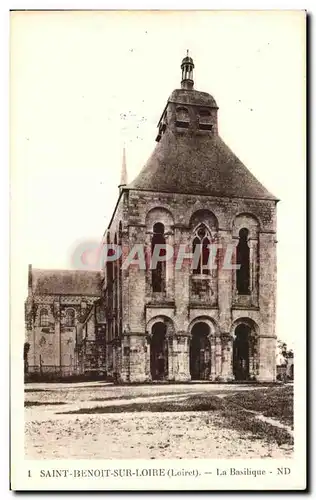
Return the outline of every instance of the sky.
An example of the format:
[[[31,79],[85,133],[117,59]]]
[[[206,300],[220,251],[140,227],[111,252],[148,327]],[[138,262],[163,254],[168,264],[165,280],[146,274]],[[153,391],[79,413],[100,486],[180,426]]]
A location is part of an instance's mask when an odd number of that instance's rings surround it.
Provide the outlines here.
[[[195,64],[195,89],[213,94],[219,107],[219,134],[253,174],[278,198],[278,254],[277,335],[293,346],[305,328],[305,247],[305,36],[304,13],[299,11],[231,12],[216,11],[78,12],[38,12],[11,12],[10,102],[11,162],[11,270],[13,306],[23,330],[23,304],[27,291],[27,267],[30,263],[37,268],[70,268],[74,251],[82,242],[99,242],[110,220],[118,195],[123,147],[125,143],[129,182],[136,176],[155,147],[156,127],[169,95],[180,86],[181,75],[180,64],[188,48]]]

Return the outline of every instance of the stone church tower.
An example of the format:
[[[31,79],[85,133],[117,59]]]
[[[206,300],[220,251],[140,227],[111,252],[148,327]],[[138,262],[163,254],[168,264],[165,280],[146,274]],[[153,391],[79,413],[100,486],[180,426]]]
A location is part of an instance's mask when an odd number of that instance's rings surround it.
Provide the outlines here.
[[[220,381],[247,380],[270,382],[275,380],[276,217],[276,198],[263,187],[222,140],[218,132],[218,107],[212,95],[194,89],[193,73],[194,63],[188,54],[181,63],[182,75],[181,88],[172,92],[162,113],[158,126],[157,144],[151,156],[135,180],[126,185],[125,158],[119,198],[106,234],[106,243],[122,245],[123,254],[120,260],[105,263],[105,282],[102,292],[106,310],[106,366],[108,374],[123,382],[140,382],[154,380],[185,381],[194,379]],[[124,267],[124,260],[134,246],[138,244],[138,258],[144,245],[147,257],[152,255],[159,244],[168,244],[174,248],[174,257],[163,262],[158,262],[156,269],[140,269],[136,263]],[[183,247],[194,255],[199,248],[197,266],[192,266],[192,260],[184,259],[181,268],[176,263],[176,258]],[[212,245],[217,249],[214,258],[215,265],[208,266]]]

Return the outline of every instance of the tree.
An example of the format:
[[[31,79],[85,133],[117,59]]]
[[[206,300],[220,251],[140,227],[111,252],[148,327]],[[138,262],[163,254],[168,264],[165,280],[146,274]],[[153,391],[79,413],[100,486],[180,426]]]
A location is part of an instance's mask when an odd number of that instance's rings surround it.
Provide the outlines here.
[[[286,343],[280,340],[278,340],[277,345],[279,354],[283,357],[284,361],[284,364],[288,365],[289,359],[290,359],[294,357],[294,354],[292,349],[288,349],[288,347]]]
[[[284,368],[279,368],[280,371],[278,373],[277,378],[284,381],[293,380],[294,374],[294,364],[293,362],[294,354],[292,349],[289,349],[286,343],[278,339],[277,344],[277,364]]]

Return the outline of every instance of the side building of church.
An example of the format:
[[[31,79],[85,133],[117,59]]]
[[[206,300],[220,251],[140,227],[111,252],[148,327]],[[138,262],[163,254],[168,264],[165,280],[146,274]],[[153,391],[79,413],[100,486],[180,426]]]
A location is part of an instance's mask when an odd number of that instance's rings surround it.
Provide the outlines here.
[[[123,254],[118,260],[106,262],[100,274],[89,271],[64,271],[78,275],[83,272],[91,286],[83,289],[79,283],[72,295],[65,293],[56,298],[49,288],[39,301],[34,288],[30,287],[26,307],[27,341],[29,345],[28,364],[31,353],[36,364],[49,339],[59,345],[56,361],[60,366],[64,363],[69,330],[67,308],[75,310],[76,334],[69,335],[73,350],[74,370],[81,373],[90,369],[100,370],[119,382],[142,382],[156,380],[182,381],[197,380],[224,381],[241,380],[274,381],[276,376],[276,336],[275,331],[276,297],[276,198],[265,189],[221,139],[218,132],[218,107],[212,95],[194,89],[192,58],[188,56],[182,60],[181,88],[172,92],[159,121],[156,147],[143,169],[132,183],[126,184],[124,165],[118,200],[105,235],[105,243],[121,246]],[[168,244],[177,252],[181,247],[194,254],[197,246],[202,249],[198,265],[193,268],[184,261],[182,266],[177,266],[174,258],[159,263],[155,269],[141,269],[135,264],[124,266],[124,258],[138,245],[153,254],[157,245]],[[52,333],[45,333],[40,325],[42,308],[48,310]],[[210,245],[216,245],[215,267],[208,268]],[[223,265],[229,252],[232,266]]]
[[[94,271],[70,270],[53,270],[33,269],[30,264],[28,272],[28,294],[25,304],[25,315],[26,337],[24,347],[24,364],[26,373],[46,377],[69,377],[87,372],[105,371],[105,316],[103,308],[100,308],[100,299],[102,288],[102,273]]]

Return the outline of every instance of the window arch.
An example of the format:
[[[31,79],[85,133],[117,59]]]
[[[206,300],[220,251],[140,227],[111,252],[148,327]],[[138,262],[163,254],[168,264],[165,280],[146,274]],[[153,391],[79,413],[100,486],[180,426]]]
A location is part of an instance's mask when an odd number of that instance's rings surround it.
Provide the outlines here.
[[[174,218],[172,213],[170,212],[169,207],[167,208],[163,206],[155,206],[148,211],[144,219],[144,223],[147,231],[151,233],[153,231],[153,227],[157,221],[162,221],[164,225],[165,232],[171,233],[173,232]]]
[[[233,232],[233,237],[238,237],[240,229],[247,228],[248,232],[248,238],[254,239],[258,239],[258,234],[260,230],[260,223],[257,217],[250,213],[243,212],[238,214],[233,220],[232,228]]]
[[[248,243],[248,238],[249,232],[247,228],[242,228],[239,232],[239,241],[237,247],[237,263],[240,267],[236,271],[237,290],[240,295],[250,295],[250,249]]]
[[[166,283],[166,261],[158,261],[156,264],[156,268],[152,270],[152,292],[164,292]],[[156,245],[166,245],[165,234],[165,228],[163,223],[158,222],[153,225],[153,234],[151,248],[151,255],[153,256]],[[166,255],[166,251],[162,248],[159,252],[160,257]]]
[[[67,327],[71,327],[75,326],[75,311],[72,309],[67,309],[66,314],[65,324]]]
[[[176,109],[177,115],[177,119],[182,120],[189,120],[189,112],[187,108],[183,107],[177,107]]]
[[[49,326],[49,321],[48,310],[46,308],[42,308],[40,314],[40,326],[44,327]]]
[[[208,228],[212,235],[216,234],[218,229],[218,222],[217,218],[213,212],[207,209],[198,209],[193,212],[189,220],[189,224],[192,229],[193,233],[195,231],[197,227],[201,224],[203,224]]]
[[[199,246],[199,253],[200,255],[197,263],[194,262],[193,274],[198,275],[206,275],[210,274],[210,269],[207,267],[208,265],[210,253],[209,246],[211,243],[211,235],[206,225],[202,223],[196,229],[194,235],[193,243],[192,247],[193,255],[195,255],[196,248]]]

